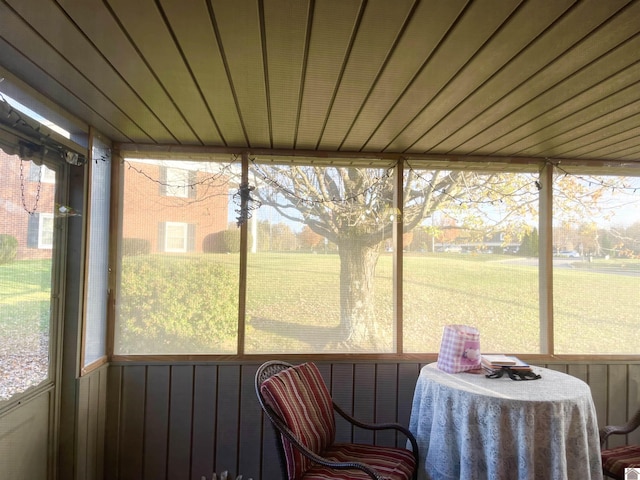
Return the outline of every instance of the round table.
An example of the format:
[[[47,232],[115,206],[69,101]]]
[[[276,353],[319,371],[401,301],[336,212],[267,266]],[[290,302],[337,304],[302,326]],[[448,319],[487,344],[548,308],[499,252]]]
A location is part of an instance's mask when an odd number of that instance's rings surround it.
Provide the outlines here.
[[[589,386],[579,379],[563,373],[539,367],[531,367],[543,378],[530,381],[513,381],[507,375],[497,379],[488,379],[484,374],[472,373],[449,374],[438,369],[434,362],[422,368],[415,390],[409,428],[416,437],[420,451],[420,478],[432,480],[502,480],[531,480],[602,479],[601,461],[597,419]]]

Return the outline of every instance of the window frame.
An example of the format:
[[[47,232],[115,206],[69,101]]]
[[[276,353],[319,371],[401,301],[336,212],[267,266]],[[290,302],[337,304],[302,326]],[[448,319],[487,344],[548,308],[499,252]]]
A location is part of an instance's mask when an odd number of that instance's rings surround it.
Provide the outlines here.
[[[43,213],[41,212],[38,217],[38,249],[53,249],[53,244],[54,226],[55,218],[53,213]],[[52,240],[51,243],[45,242],[44,239],[45,235],[51,235]],[[45,222],[51,221],[51,230],[45,228]]]
[[[540,242],[539,249],[540,336],[541,346],[540,353],[522,355],[527,359],[535,361],[551,360],[561,358],[568,361],[609,360],[617,361],[640,360],[640,355],[603,355],[597,354],[571,355],[555,355],[553,348],[553,319],[552,282],[553,276],[552,253],[552,191],[554,164],[548,159],[533,158],[515,159],[502,159],[494,157],[478,160],[459,157],[454,160],[445,156],[405,156],[378,154],[362,154],[307,152],[301,153],[270,150],[255,152],[273,163],[286,164],[300,164],[314,166],[333,165],[382,167],[396,161],[396,178],[401,178],[405,167],[404,162],[413,161],[422,168],[439,168],[449,170],[467,169],[482,172],[501,171],[519,173],[538,173],[541,193],[538,207],[539,221],[538,229]],[[431,360],[437,357],[437,352],[413,353],[402,353],[402,288],[398,287],[395,294],[394,307],[397,328],[396,337],[399,353],[364,353],[360,354],[316,352],[304,355],[294,353],[283,355],[293,360],[297,358],[338,359],[353,358],[378,360],[383,359],[414,361]],[[213,360],[222,358],[245,359],[268,358],[263,354],[247,354],[244,350],[244,291],[246,287],[246,256],[250,253],[246,247],[250,233],[245,222],[240,226],[242,247],[239,267],[241,272],[240,285],[241,294],[238,315],[238,352],[234,355],[203,355],[203,359]],[[601,175],[640,176],[640,164],[619,162],[619,168],[612,172],[610,163],[601,167],[591,165],[589,161],[563,161],[563,168],[570,173],[586,167],[590,175]],[[227,159],[230,154],[236,158],[242,157],[242,182],[249,182],[248,168],[253,152],[229,149],[217,149],[213,152],[203,148],[198,160],[223,161],[221,155]],[[121,149],[120,154],[123,160],[149,158],[145,153],[144,146],[135,144]],[[142,354],[138,355],[112,355],[112,361],[153,360],[155,356]],[[169,150],[163,153],[154,148],[152,158],[176,161],[180,154]],[[398,222],[393,234],[394,253],[403,251],[398,246],[402,241],[402,225]],[[402,274],[402,255],[394,254],[394,268],[397,275]],[[162,356],[177,361],[188,359],[185,355]],[[403,200],[395,198],[396,209]],[[401,190],[402,181],[397,187]],[[115,315],[110,319],[115,322]]]
[[[169,253],[185,253],[188,251],[189,239],[189,224],[185,222],[172,222],[168,221],[164,223],[164,239],[163,251]],[[170,237],[168,234],[170,228],[177,228],[177,226],[181,228],[183,232],[182,239],[183,247],[177,248],[173,247],[169,247],[169,243],[171,240],[175,240],[179,237]]]
[[[87,201],[85,209],[87,240],[84,259],[85,265],[85,279],[82,324],[82,339],[80,347],[80,376],[86,375],[108,362],[109,328],[108,309],[109,295],[104,296],[104,291],[109,292],[109,266],[110,250],[114,238],[111,232],[112,208],[111,202],[107,201],[105,206],[101,202],[111,198],[112,177],[111,158],[111,143],[93,130],[90,139],[90,150],[91,160],[88,164],[87,175],[88,181]]]
[[[181,169],[174,167],[166,167],[167,187],[165,193],[167,196],[181,198],[188,198],[188,190],[189,174],[187,170]]]
[[[46,392],[52,392],[59,388],[60,374],[61,351],[60,334],[63,322],[65,301],[62,295],[65,287],[65,264],[67,260],[66,246],[67,242],[67,227],[66,222],[56,224],[57,219],[53,213],[46,213],[38,212],[38,248],[51,249],[50,299],[49,310],[48,358],[47,377],[38,384],[29,387],[25,390],[17,393],[6,400],[0,401],[0,416],[5,412],[24,402],[36,397]],[[53,203],[64,204],[69,183],[68,178],[69,168],[67,164],[46,159],[43,163],[49,170],[53,172],[55,181],[51,182],[54,186]],[[52,244],[47,247],[40,247],[41,241],[41,219],[43,215],[54,222],[52,233]]]

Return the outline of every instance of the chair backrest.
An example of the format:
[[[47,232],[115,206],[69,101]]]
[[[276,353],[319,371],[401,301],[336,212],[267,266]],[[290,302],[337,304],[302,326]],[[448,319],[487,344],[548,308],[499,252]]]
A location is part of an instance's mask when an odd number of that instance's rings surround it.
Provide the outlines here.
[[[315,453],[320,454],[325,448],[333,443],[335,438],[335,421],[333,411],[333,403],[323,379],[316,365],[312,363],[306,363],[296,366],[292,366],[270,376],[262,381],[258,388],[262,401],[272,409],[293,433],[300,443]],[[290,480],[298,479],[310,467],[310,460],[300,453],[288,440],[285,436],[281,435],[281,439],[286,459],[288,476]]]

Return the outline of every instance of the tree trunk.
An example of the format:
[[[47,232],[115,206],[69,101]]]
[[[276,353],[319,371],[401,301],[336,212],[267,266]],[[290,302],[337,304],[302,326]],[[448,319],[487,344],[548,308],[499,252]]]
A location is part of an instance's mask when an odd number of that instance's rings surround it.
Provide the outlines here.
[[[379,255],[380,244],[374,246],[364,245],[361,240],[356,237],[344,239],[338,244],[340,260],[340,300],[341,330],[342,345],[350,350],[358,350],[377,351],[382,340],[377,331],[374,297],[374,285],[375,271]]]

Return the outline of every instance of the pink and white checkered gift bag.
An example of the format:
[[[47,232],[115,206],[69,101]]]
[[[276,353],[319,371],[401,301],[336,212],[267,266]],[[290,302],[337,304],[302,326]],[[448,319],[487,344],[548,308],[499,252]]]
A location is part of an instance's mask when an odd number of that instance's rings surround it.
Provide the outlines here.
[[[439,369],[449,373],[455,373],[467,371],[479,368],[481,364],[480,343],[480,336],[479,332],[475,327],[463,325],[446,325],[444,329],[439,353],[437,363]]]

